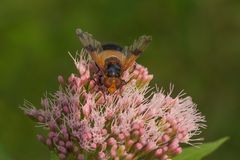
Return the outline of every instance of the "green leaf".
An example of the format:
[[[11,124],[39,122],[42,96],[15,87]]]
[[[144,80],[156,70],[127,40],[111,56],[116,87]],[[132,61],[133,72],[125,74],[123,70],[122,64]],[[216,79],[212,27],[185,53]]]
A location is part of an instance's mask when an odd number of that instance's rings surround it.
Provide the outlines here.
[[[50,155],[50,160],[59,160],[55,152],[51,152]]]
[[[172,159],[175,160],[200,160],[204,157],[208,155],[212,152],[214,151],[220,146],[227,140],[230,139],[227,137],[225,137],[216,141],[200,145],[199,148],[194,147],[190,147],[183,150],[183,153],[178,156]]]

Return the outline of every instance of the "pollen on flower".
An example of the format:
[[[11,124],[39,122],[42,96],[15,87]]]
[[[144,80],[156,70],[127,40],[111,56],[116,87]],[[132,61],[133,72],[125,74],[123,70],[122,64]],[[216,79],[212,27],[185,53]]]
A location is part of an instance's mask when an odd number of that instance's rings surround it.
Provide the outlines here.
[[[45,135],[41,134],[37,135],[37,139],[47,146],[58,155],[59,159],[67,160],[71,158],[80,160],[93,159],[105,160],[112,159],[124,159],[129,160],[146,159],[150,157],[163,160],[171,159],[182,152],[182,143],[193,144],[195,141],[194,136],[198,136],[201,132],[201,128],[205,128],[205,118],[198,112],[196,104],[193,103],[191,97],[184,97],[180,95],[171,98],[171,93],[165,94],[162,90],[153,91],[153,88],[149,87],[149,83],[152,79],[154,75],[149,74],[147,69],[141,65],[137,64],[123,73],[122,79],[128,82],[113,94],[108,94],[105,87],[97,82],[101,77],[95,64],[86,53],[82,49],[81,54],[73,58],[78,74],[72,74],[67,78],[58,75],[58,80],[60,85],[59,90],[52,94],[46,95],[41,101],[42,108],[35,108],[30,102],[26,101],[22,108],[27,116],[39,123],[37,124],[47,130]]]

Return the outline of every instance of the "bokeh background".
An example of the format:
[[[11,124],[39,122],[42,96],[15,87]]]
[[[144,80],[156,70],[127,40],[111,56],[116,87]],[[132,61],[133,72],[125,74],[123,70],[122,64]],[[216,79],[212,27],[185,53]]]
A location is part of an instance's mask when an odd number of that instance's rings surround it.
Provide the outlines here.
[[[224,136],[232,137],[228,142],[213,154],[205,159],[210,160],[216,160],[237,159],[240,149],[240,126],[239,122],[240,107],[239,103],[240,79],[240,0],[234,0],[120,0],[116,1],[104,0],[50,0],[33,1],[29,0],[0,0],[0,147],[11,160],[43,160],[49,157],[48,149],[35,139],[35,135],[41,130],[34,127],[35,123],[26,118],[19,107],[26,98],[38,107],[40,103],[40,99],[46,91],[53,92],[58,88],[57,77],[60,73],[65,77],[76,71],[67,51],[74,53],[82,48],[75,34],[75,29],[79,27],[95,35],[98,40],[104,42],[116,42],[122,45],[128,45],[138,36],[142,34],[149,34],[153,36],[153,41],[144,54],[139,58],[138,62],[148,67],[150,72],[154,74],[154,82],[168,90],[170,82],[174,84],[176,93],[184,89],[187,94],[192,96],[194,101],[198,104],[200,110],[207,118],[208,127],[202,134],[206,141],[212,141]],[[0,159],[7,159],[2,153]]]

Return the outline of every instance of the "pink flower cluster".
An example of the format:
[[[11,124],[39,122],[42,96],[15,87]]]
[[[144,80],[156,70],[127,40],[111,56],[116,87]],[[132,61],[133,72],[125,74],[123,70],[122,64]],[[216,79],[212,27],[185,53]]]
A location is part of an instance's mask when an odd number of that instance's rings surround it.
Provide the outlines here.
[[[27,115],[37,121],[40,126],[47,130],[47,135],[37,135],[38,139],[58,154],[59,159],[65,160],[69,159],[86,160],[96,159],[101,160],[118,160],[122,159],[126,160],[151,159],[169,160],[182,152],[181,143],[192,143],[192,136],[201,134],[200,129],[205,127],[205,119],[198,111],[195,104],[192,102],[191,97],[182,98],[181,94],[174,98],[160,90],[155,91],[149,87],[149,83],[153,77],[146,68],[138,64],[125,72],[122,77],[127,83],[113,94],[108,94],[104,85],[99,85],[98,81],[101,75],[97,70],[95,65],[83,50],[80,56],[74,58],[75,65],[79,72],[77,75],[73,74],[66,80],[60,75],[58,79],[60,86],[58,91],[43,98],[41,103],[42,107],[38,109],[29,102],[25,102],[23,109]]]

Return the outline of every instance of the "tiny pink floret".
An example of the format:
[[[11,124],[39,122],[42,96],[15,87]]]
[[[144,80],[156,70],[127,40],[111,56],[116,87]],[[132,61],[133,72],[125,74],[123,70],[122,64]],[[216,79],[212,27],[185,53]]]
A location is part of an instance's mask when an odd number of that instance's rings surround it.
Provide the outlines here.
[[[59,159],[64,160],[71,158],[79,160],[84,160],[88,157],[98,160],[117,160],[121,159],[132,160],[140,160],[146,157],[153,157],[154,159],[169,160],[176,156],[182,152],[182,144],[188,144],[194,141],[194,136],[198,136],[201,132],[201,128],[205,128],[205,117],[200,113],[190,97],[183,97],[181,93],[175,97],[170,96],[174,88],[170,87],[170,93],[166,93],[162,90],[152,88],[148,85],[153,78],[146,67],[136,63],[122,74],[121,80],[127,82],[112,94],[109,94],[105,85],[101,83],[104,76],[92,60],[84,49],[80,55],[73,59],[78,73],[72,74],[68,77],[58,76],[59,88],[55,93],[46,95],[41,101],[42,107],[38,109],[29,102],[25,100],[23,109],[25,114],[34,120],[48,132],[46,135],[37,135],[37,139],[58,155]]]

